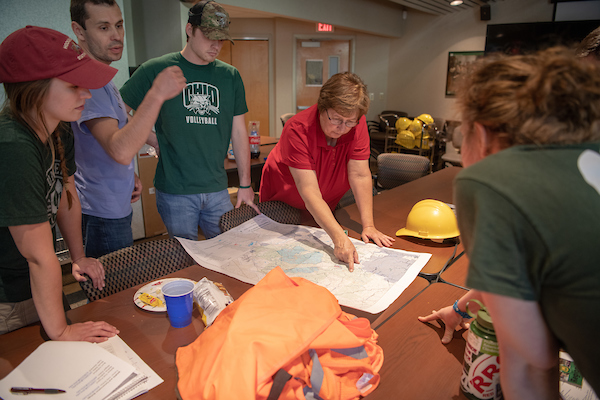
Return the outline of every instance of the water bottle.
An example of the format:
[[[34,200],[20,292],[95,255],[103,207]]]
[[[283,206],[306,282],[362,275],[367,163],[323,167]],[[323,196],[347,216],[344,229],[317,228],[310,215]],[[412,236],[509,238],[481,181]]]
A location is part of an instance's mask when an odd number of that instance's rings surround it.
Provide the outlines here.
[[[503,398],[500,384],[500,366],[498,344],[491,318],[485,307],[478,300],[470,300],[467,306],[467,313],[474,318],[470,325],[468,333],[464,356],[463,369],[461,379],[461,389],[467,398],[474,400],[502,400]],[[476,315],[469,311],[469,303],[474,302],[480,305],[480,308]]]
[[[235,160],[235,156],[233,151],[232,142],[230,139],[229,148],[228,146],[227,156],[229,160]]]
[[[254,159],[258,159],[260,155],[260,137],[258,131],[258,123],[252,120],[250,124],[250,129],[249,138],[251,158]]]

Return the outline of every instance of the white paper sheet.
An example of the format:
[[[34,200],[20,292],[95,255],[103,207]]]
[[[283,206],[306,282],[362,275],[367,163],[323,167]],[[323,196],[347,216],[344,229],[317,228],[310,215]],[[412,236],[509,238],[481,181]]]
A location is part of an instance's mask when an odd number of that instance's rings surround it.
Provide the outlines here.
[[[155,387],[163,382],[163,379],[150,368],[121,338],[117,335],[104,342],[96,344],[99,346],[123,360],[134,367],[145,379],[141,380],[134,391],[133,390],[128,397],[129,399],[146,392]]]
[[[5,400],[14,399],[23,400],[23,395],[10,394],[11,387],[51,388],[66,390],[65,394],[55,395],[65,399],[89,400],[104,399],[136,371],[133,366],[92,343],[84,342],[49,341],[42,344],[8,375],[0,381],[0,397]],[[41,394],[28,394],[27,400],[42,399],[48,399],[49,395]]]
[[[65,390],[67,391],[58,395],[61,399],[94,400],[120,400],[131,399],[153,388],[164,381],[119,337],[115,336],[100,344],[94,344],[86,342],[71,342],[51,341],[43,343],[6,377],[0,381],[0,398],[5,400],[14,399],[23,399],[23,395],[10,394],[11,387],[49,388]],[[28,394],[26,399],[50,399],[46,394]]]

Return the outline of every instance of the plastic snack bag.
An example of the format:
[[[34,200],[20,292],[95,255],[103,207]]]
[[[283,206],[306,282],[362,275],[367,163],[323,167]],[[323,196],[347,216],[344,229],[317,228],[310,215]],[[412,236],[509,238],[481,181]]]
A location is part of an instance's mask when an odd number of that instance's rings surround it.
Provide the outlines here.
[[[202,320],[206,327],[210,326],[222,310],[229,304],[233,302],[233,299],[222,284],[213,282],[204,277],[195,286],[193,292],[193,298],[201,313]]]

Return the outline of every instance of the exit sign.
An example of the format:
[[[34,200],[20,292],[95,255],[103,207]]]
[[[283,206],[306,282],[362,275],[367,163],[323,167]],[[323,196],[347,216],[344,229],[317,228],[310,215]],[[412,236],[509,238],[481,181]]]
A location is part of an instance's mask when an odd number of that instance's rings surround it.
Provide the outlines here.
[[[332,32],[334,31],[334,27],[332,25],[323,23],[317,23],[316,28],[317,26],[317,32]]]

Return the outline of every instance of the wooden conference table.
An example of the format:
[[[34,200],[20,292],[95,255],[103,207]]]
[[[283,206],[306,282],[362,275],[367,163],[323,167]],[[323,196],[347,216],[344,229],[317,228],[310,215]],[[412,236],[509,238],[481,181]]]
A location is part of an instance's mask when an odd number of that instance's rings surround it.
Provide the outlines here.
[[[416,318],[447,305],[463,294],[464,290],[453,285],[464,285],[467,264],[464,255],[452,263],[453,254],[462,252],[462,246],[445,245],[397,237],[393,247],[406,250],[432,253],[432,258],[422,271],[431,275],[417,277],[388,309],[375,315],[343,307],[346,311],[369,319],[379,335],[379,343],[383,349],[385,360],[382,368],[380,385],[367,399],[459,399],[466,398],[459,392],[459,382],[464,345],[463,332],[455,333],[455,340],[448,345],[441,344],[442,329],[439,324],[422,324]],[[163,378],[164,382],[139,398],[144,399],[173,399],[176,382],[175,353],[178,348],[194,341],[204,328],[196,309],[192,324],[185,328],[171,328],[166,313],[154,313],[139,309],[133,302],[133,297],[140,285],[66,312],[70,321],[104,320],[120,329],[119,335],[150,367]],[[452,202],[452,180],[460,168],[448,168],[374,197],[375,221],[377,228],[391,236],[404,225],[409,211],[416,202],[426,198],[432,198],[447,202]],[[43,342],[38,323],[0,336],[0,378],[4,377]],[[205,276],[211,280],[223,283],[233,297],[237,298],[252,286],[229,277],[194,264],[170,275],[198,280]],[[352,237],[360,238],[360,219],[355,204],[336,211],[336,216]],[[439,282],[440,273],[450,263],[440,276],[449,283]]]

